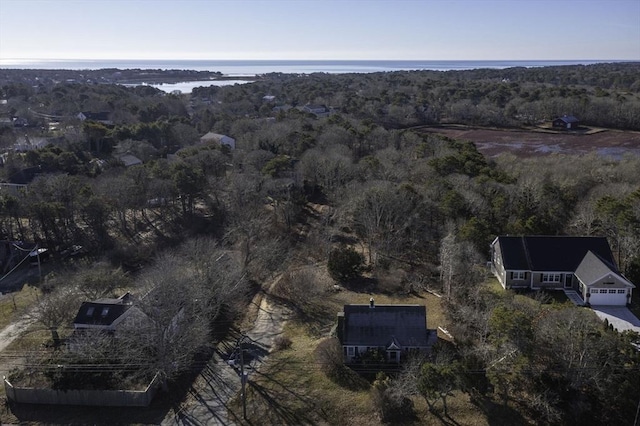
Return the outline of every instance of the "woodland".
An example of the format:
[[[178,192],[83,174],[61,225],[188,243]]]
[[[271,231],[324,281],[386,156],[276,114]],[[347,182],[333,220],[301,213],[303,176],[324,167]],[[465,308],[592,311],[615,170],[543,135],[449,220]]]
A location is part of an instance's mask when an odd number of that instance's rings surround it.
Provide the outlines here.
[[[279,296],[292,306],[313,304],[336,284],[373,293],[414,294],[429,290],[441,293],[447,325],[456,342],[438,348],[430,359],[410,364],[403,373],[381,376],[366,385],[381,422],[421,422],[412,417],[412,398],[421,397],[444,424],[448,424],[447,400],[455,391],[515,408],[532,424],[632,424],[640,396],[639,335],[610,329],[587,310],[556,303],[549,294],[518,295],[488,291],[486,264],[490,242],[498,235],[560,235],[607,236],[621,271],[636,285],[640,283],[640,156],[629,154],[616,159],[596,154],[483,157],[472,141],[456,140],[418,129],[449,124],[506,129],[535,129],[564,114],[578,116],[582,126],[640,132],[640,62],[595,65],[453,71],[405,71],[363,74],[266,74],[255,82],[232,86],[195,88],[190,95],[168,94],[148,86],[66,82],[46,78],[36,85],[5,75],[0,91],[0,116],[27,118],[28,127],[0,126],[1,182],[29,184],[23,193],[0,192],[0,240],[33,242],[50,250],[55,268],[41,282],[42,297],[32,311],[35,321],[48,332],[47,343],[58,348],[70,335],[70,325],[82,301],[117,296],[128,290],[139,296],[139,308],[153,319],[154,328],[134,331],[118,346],[104,336],[83,336],[75,351],[56,350],[32,361],[56,388],[69,389],[97,382],[114,387],[160,372],[171,387],[246,310],[249,299],[275,276],[306,265],[330,264],[331,286],[312,279],[293,280]],[[91,364],[123,367],[51,373],[50,365],[81,364],[90,358]],[[237,149],[198,142],[209,131],[234,137]],[[26,134],[30,139],[47,138],[47,147],[19,152],[12,148]],[[110,123],[77,120],[79,111],[109,112]],[[331,113],[320,117],[302,110],[308,104],[325,106]],[[135,154],[144,164],[126,168],[118,156]],[[320,320],[301,315],[297,321],[330,323],[336,312],[328,312]],[[67,258],[64,253],[71,247],[82,246],[83,257]]]

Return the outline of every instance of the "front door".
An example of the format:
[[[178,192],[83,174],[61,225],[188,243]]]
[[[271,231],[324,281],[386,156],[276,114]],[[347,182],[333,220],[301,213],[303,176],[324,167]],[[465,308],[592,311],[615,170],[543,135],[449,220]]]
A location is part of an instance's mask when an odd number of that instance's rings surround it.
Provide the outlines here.
[[[565,274],[565,277],[564,288],[569,289],[567,288],[572,288],[573,274]]]

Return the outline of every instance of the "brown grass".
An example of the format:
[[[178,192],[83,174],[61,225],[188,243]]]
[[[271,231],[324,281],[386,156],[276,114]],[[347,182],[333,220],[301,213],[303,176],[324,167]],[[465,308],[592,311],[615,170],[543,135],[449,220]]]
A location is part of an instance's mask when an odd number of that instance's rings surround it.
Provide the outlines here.
[[[295,319],[288,322],[285,328],[285,334],[291,341],[291,347],[273,353],[259,372],[252,373],[247,393],[247,415],[251,423],[264,425],[335,424],[353,425],[360,424],[375,425],[380,423],[372,403],[370,390],[355,390],[340,386],[326,376],[314,355],[318,343],[328,336],[336,321],[336,316],[345,304],[368,304],[370,296],[379,304],[418,304],[427,306],[428,328],[447,327],[440,297],[427,293],[416,295],[392,295],[344,290],[327,290],[323,297],[314,298],[314,303],[308,303],[299,310]],[[484,426],[489,424],[481,410],[471,403],[468,394],[458,393],[449,399],[451,418],[442,420],[435,414],[428,412],[421,398],[414,398],[417,415],[416,424],[446,424],[452,420],[459,424]],[[240,400],[236,400],[234,409],[241,410]]]
[[[18,318],[31,306],[37,303],[41,294],[39,289],[26,285],[18,292],[10,293],[0,296],[0,330],[1,330]]]

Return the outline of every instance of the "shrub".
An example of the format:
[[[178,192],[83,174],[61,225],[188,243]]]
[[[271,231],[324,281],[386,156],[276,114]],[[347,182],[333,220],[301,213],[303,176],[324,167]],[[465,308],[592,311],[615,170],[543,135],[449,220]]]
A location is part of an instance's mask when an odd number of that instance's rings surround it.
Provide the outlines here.
[[[338,248],[334,249],[330,252],[327,266],[330,274],[333,279],[339,282],[346,282],[359,277],[361,273],[364,261],[363,256],[350,247]]]
[[[315,351],[316,362],[320,365],[321,370],[325,373],[330,380],[341,386],[351,390],[363,390],[369,387],[368,382],[352,370],[344,365],[344,360],[341,345],[337,338],[328,338],[319,343]]]
[[[392,423],[390,424],[404,423],[415,419],[415,413],[412,400],[396,391],[392,385],[391,379],[384,372],[378,372],[371,391],[372,404],[378,415],[382,423]]]
[[[277,336],[274,340],[274,346],[276,350],[283,350],[288,349],[291,347],[292,343],[291,339],[285,336]]]

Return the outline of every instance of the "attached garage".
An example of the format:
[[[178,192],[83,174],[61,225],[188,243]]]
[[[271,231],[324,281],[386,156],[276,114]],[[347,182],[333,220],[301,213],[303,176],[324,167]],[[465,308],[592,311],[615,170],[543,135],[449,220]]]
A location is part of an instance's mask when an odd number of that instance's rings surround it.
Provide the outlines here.
[[[635,286],[616,270],[614,266],[604,260],[589,250],[576,270],[575,275],[579,283],[579,292],[585,302],[591,305],[626,306],[631,300],[632,291]]]
[[[621,289],[591,288],[590,293],[589,301],[591,305],[610,305],[625,306],[628,302],[626,289]]]

